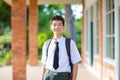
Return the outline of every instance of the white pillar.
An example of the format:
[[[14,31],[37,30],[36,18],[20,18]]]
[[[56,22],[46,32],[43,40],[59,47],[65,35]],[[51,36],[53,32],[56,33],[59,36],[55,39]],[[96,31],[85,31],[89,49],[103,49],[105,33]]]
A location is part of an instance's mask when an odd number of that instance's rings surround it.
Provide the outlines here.
[[[120,14],[119,13],[118,0],[114,0],[115,2],[115,80],[120,80],[120,41],[119,43],[120,39],[119,33],[120,31],[119,26],[120,28],[119,21],[120,19],[119,18]]]

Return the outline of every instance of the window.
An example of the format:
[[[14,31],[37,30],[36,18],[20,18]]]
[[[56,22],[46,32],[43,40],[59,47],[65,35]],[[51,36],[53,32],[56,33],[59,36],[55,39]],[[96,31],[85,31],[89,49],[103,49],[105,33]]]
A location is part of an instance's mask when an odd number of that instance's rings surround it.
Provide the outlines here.
[[[111,59],[115,59],[115,20],[114,7],[114,0],[106,0],[106,27],[105,25],[106,29],[105,39],[106,41],[106,57]]]
[[[118,0],[118,4],[120,8],[120,0]]]
[[[115,59],[115,54],[114,56],[115,50],[114,45],[115,47],[115,43],[114,39],[115,41],[114,37],[108,37],[106,40],[106,50],[107,48],[106,52],[108,54],[106,56],[112,59]]]
[[[93,11],[93,4],[90,9],[90,21],[93,21],[94,15],[94,11],[93,13],[94,9]]]
[[[114,10],[114,0],[106,0],[106,12],[108,12],[112,10],[113,8]]]
[[[99,1],[97,1],[95,5],[96,6],[95,9],[96,9],[95,12],[96,13],[95,20],[95,53],[98,54],[99,54]]]

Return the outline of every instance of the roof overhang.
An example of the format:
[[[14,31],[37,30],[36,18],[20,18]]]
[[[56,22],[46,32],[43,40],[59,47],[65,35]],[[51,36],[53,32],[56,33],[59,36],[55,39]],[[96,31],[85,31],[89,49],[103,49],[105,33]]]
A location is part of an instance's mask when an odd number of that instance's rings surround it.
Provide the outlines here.
[[[38,0],[38,5],[49,4],[81,4],[82,2],[82,0]],[[10,5],[12,4],[12,0],[3,0]],[[25,0],[27,1],[26,4],[28,5],[29,4],[29,0]]]

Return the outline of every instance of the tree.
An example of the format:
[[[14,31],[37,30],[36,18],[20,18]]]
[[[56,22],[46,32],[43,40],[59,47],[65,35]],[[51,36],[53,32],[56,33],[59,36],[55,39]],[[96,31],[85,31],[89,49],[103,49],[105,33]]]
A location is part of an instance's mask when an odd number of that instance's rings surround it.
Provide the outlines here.
[[[4,0],[0,0],[0,35],[2,35],[6,27],[10,27],[11,23],[11,7],[7,4],[4,2],[2,1]]]
[[[67,4],[65,6],[64,4],[65,15],[66,25],[66,29],[68,37],[72,38],[76,43],[76,34],[75,21],[71,7],[71,5]]]
[[[45,4],[47,5],[39,5],[38,8],[38,18],[39,16],[38,20],[39,28],[39,32],[42,32],[50,29],[49,28],[50,23],[48,22],[50,22],[50,18],[54,15],[59,14],[59,15],[63,15],[62,8],[63,10],[63,5],[51,5]]]

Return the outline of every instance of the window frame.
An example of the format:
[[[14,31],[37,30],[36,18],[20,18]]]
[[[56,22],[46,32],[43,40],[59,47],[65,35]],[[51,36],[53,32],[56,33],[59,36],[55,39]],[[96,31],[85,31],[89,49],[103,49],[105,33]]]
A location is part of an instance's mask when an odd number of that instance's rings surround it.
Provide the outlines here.
[[[88,33],[89,29],[88,31],[89,21],[89,14],[88,10],[86,10],[85,23],[85,51],[88,51],[89,49],[89,48],[88,44],[89,46],[88,41],[89,41],[88,38]]]
[[[107,0],[103,1],[103,52],[104,56],[103,54],[104,58],[104,62],[105,61],[111,64],[114,64],[115,58],[115,49],[114,50],[113,55],[114,53],[114,58],[107,57],[107,52],[106,54],[107,50],[107,47],[106,49],[107,44],[107,40],[106,42],[107,38],[114,38],[114,48],[115,48],[115,38],[115,33],[114,34],[107,34],[107,30],[106,32],[107,27],[107,23],[106,18],[107,20],[107,15],[112,14],[113,11],[114,13],[114,17],[112,16],[114,18],[114,28],[113,26],[114,30],[114,33],[115,31],[115,0],[114,3],[114,8],[108,11],[106,10],[106,6],[109,6],[107,5],[106,5],[106,1]],[[111,19],[112,24],[113,22],[112,23],[113,20]],[[109,43],[112,44],[113,44],[113,43]],[[111,1],[113,0],[109,0]],[[112,27],[112,26],[111,25],[111,27]],[[113,49],[112,48],[112,50],[113,50]],[[110,55],[110,54],[109,53],[109,55]]]
[[[95,32],[94,37],[94,50],[95,56],[99,56],[99,0],[97,0],[95,3],[94,7],[95,11],[94,9],[95,16],[94,17],[94,27],[95,25],[94,32],[95,30],[94,34]]]

